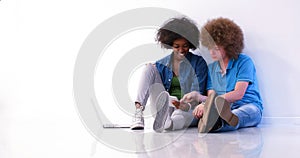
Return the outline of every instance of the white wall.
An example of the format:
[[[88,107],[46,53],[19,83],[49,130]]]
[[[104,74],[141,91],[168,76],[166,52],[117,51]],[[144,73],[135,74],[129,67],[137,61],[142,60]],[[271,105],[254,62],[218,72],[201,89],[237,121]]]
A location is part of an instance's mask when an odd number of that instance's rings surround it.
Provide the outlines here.
[[[184,14],[195,20],[201,26],[207,19],[221,16],[231,18],[244,29],[246,46],[245,52],[253,58],[257,68],[260,87],[265,105],[264,117],[300,117],[300,109],[298,105],[300,84],[299,83],[300,74],[299,55],[300,46],[298,38],[300,34],[300,19],[298,18],[300,5],[297,0],[283,0],[279,1],[269,0],[228,0],[224,1],[210,0],[193,0],[188,2],[176,0],[134,0],[118,1],[114,0],[104,1],[86,1],[72,0],[59,1],[54,0],[50,1],[30,0],[23,1],[17,0],[0,0],[0,123],[2,127],[0,131],[0,157],[39,157],[45,153],[50,157],[64,157],[72,155],[74,149],[79,149],[74,156],[83,157],[90,153],[90,149],[82,146],[93,140],[87,133],[80,121],[74,105],[72,81],[74,65],[80,46],[91,31],[99,24],[117,13],[139,7],[161,7],[175,10]],[[68,148],[64,145],[73,141],[75,136],[83,144],[73,144],[72,148]],[[41,144],[51,144],[42,149]],[[72,134],[76,129],[76,135]]]
[[[298,82],[300,77],[300,70],[299,59],[300,55],[296,52],[299,48],[298,39],[300,32],[298,29],[300,25],[300,20],[297,16],[299,13],[300,2],[290,0],[286,1],[273,1],[269,0],[265,1],[242,1],[230,0],[217,3],[216,1],[205,1],[197,2],[198,5],[194,5],[185,9],[178,9],[197,20],[201,26],[207,19],[221,16],[230,18],[240,25],[244,32],[245,36],[245,43],[246,47],[244,52],[252,57],[256,65],[260,87],[265,106],[264,117],[300,117],[300,110],[298,104],[298,100],[300,85]]]

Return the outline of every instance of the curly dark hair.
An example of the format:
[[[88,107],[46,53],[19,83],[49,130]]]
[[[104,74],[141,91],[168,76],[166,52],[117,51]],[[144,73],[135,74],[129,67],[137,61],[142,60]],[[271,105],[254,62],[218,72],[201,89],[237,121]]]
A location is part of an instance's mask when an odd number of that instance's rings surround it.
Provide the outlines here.
[[[169,20],[165,23],[163,25],[158,31],[156,35],[156,42],[157,40],[161,44],[163,48],[167,48],[168,49],[172,48],[173,42],[178,39],[182,38],[187,40],[189,44],[189,47],[194,50],[195,49],[199,46],[199,39],[200,33],[197,26],[196,25],[193,21],[185,17],[180,17],[182,18],[173,18]]]
[[[212,20],[210,20],[202,27],[200,36],[201,40],[201,44],[209,49],[210,49],[217,45],[223,47],[226,52],[230,59],[231,58],[237,59],[239,54],[241,53],[244,47],[244,40],[243,33],[240,27],[231,20],[229,19],[220,17]]]

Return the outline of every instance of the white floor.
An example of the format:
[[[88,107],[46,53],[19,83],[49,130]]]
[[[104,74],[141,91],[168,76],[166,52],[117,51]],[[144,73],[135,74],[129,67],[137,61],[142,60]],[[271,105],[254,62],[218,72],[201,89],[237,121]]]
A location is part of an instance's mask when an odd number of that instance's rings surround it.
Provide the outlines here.
[[[77,116],[73,118],[63,119],[53,118],[45,121],[42,116],[40,118],[8,119],[4,120],[3,115],[0,120],[1,127],[0,134],[0,158],[25,158],[76,157],[84,158],[89,157],[95,158],[102,157],[137,157],[154,158],[161,157],[165,158],[170,157],[202,157],[213,158],[218,157],[223,158],[230,157],[237,158],[248,157],[253,158],[262,157],[266,158],[279,157],[295,158],[300,156],[300,123],[299,119],[288,119],[280,118],[266,119],[257,127],[253,128],[241,129],[237,131],[222,133],[198,134],[196,128],[192,128],[185,131],[170,132],[157,134],[152,132],[150,124],[144,131],[131,131],[128,129],[105,129],[99,134],[103,139],[101,143],[94,138],[82,124]],[[129,136],[121,135],[120,131],[130,134]]]
[[[192,128],[187,130],[176,140],[170,144],[158,150],[136,154],[137,157],[144,157],[148,158],[153,157],[180,157],[184,158],[189,157],[226,158],[226,157],[235,158],[255,158],[262,157],[266,158],[275,157],[299,157],[300,151],[300,124],[298,119],[276,118],[278,119],[267,119],[260,125],[258,127],[241,129],[236,131],[221,133],[197,134],[197,128]],[[168,133],[164,133],[166,138],[171,135]]]
[[[300,124],[261,124],[259,127],[243,129],[237,131],[222,133],[212,133],[204,135],[197,134],[197,128],[189,129],[176,141],[160,150],[139,154],[138,157],[205,157],[214,158],[218,157],[223,158],[227,157],[240,158],[248,157],[251,158],[263,157],[267,158],[274,157],[299,157],[300,151]]]

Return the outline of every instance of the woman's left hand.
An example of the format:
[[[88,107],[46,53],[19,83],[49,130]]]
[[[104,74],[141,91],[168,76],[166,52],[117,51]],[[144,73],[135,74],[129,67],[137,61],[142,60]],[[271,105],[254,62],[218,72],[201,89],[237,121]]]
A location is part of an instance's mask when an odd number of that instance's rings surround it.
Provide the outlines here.
[[[193,115],[198,119],[199,119],[203,116],[204,110],[204,104],[200,104],[198,105],[197,105],[193,111]]]

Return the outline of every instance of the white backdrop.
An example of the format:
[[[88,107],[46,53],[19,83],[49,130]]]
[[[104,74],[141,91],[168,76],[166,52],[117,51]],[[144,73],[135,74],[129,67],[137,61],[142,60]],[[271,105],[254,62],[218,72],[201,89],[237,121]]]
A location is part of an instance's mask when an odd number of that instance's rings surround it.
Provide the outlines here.
[[[300,109],[298,105],[300,84],[299,85],[300,73],[299,54],[300,46],[298,38],[300,34],[300,24],[299,13],[300,3],[296,0],[283,0],[279,1],[269,0],[229,0],[225,1],[209,0],[193,0],[188,2],[176,0],[133,0],[119,1],[113,0],[105,1],[87,0],[89,1],[69,0],[60,1],[56,0],[49,1],[33,0],[0,0],[0,7],[0,149],[0,157],[80,157],[95,156],[96,151],[94,141],[82,124],[76,110],[73,94],[73,89],[72,85],[74,64],[80,47],[87,36],[97,25],[112,16],[127,10],[143,7],[161,7],[175,10],[188,16],[194,20],[201,26],[208,19],[221,16],[233,19],[244,31],[246,44],[245,53],[252,57],[256,65],[260,87],[265,106],[264,117],[300,117]],[[100,156],[103,151],[118,156],[130,156],[129,154],[117,152],[103,145],[97,151]]]

